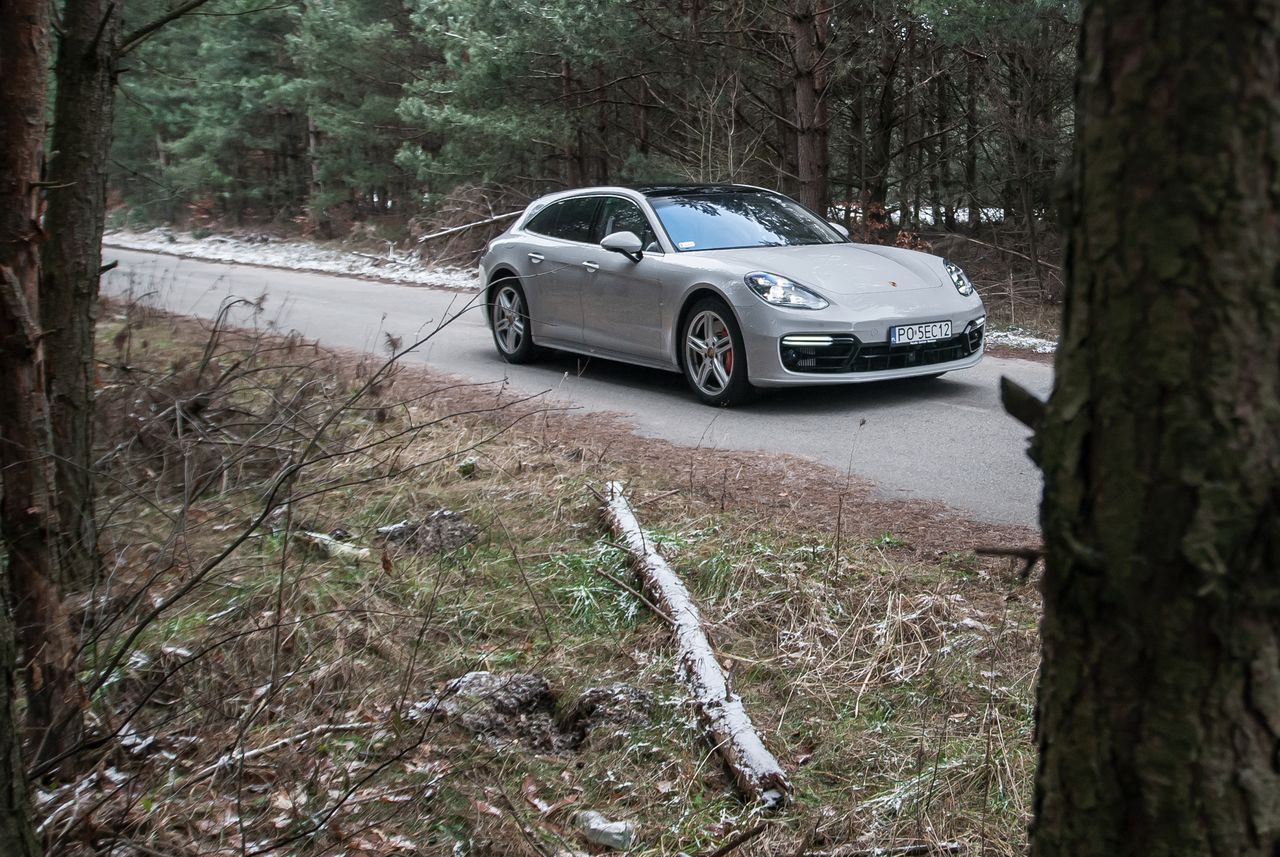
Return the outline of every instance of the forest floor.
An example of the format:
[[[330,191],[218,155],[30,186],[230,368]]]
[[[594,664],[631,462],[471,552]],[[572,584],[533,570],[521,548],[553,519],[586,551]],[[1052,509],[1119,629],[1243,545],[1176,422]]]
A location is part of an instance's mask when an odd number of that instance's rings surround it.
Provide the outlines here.
[[[105,235],[104,245],[203,260],[332,274],[397,283],[473,292],[481,286],[477,271],[473,268],[434,265],[391,242],[324,242],[274,236],[264,232],[212,233],[203,230],[193,233],[159,226],[146,231],[111,230]],[[984,262],[982,269],[987,278],[979,278],[977,284],[991,315],[987,346],[1007,355],[1042,360],[1055,352],[1058,308],[1025,298],[999,282],[1007,272],[993,269],[992,262]]]
[[[1032,738],[1039,599],[1025,568],[976,555],[977,546],[1035,544],[1035,532],[975,523],[937,505],[880,499],[867,484],[794,458],[677,447],[636,437],[610,418],[567,413],[493,385],[469,385],[366,355],[332,353],[304,341],[214,328],[133,306],[106,307],[100,329],[104,539],[109,581],[83,599],[77,618],[89,639],[86,680],[98,679],[91,712],[92,732],[115,735],[85,778],[38,794],[43,836],[55,853],[286,854],[572,855],[601,852],[578,829],[577,814],[588,809],[633,826],[632,855],[709,855],[748,832],[734,855],[846,855],[912,853],[1022,854],[1035,754]],[[606,480],[622,480],[642,522],[691,591],[752,718],[795,786],[789,806],[771,813],[743,803],[706,741],[676,671],[667,627],[636,594],[634,578],[603,522],[597,492]],[[403,521],[414,525],[385,537],[376,529]]]

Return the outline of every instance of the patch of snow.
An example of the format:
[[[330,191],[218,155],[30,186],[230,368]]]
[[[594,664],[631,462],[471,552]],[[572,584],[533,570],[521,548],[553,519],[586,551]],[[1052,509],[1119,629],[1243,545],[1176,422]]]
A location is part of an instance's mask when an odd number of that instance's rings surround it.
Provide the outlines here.
[[[986,343],[1017,349],[1024,349],[1043,354],[1054,353],[1057,346],[1056,342],[1028,334],[1017,328],[1011,328],[1007,330],[988,330],[986,334]]]
[[[385,281],[472,291],[480,287],[477,270],[450,267],[434,267],[413,255],[395,252],[390,248],[385,256],[322,247],[307,241],[260,238],[250,241],[219,235],[210,235],[202,238],[161,227],[144,232],[112,230],[103,235],[104,246],[158,253],[206,261],[255,265],[293,270],[348,275]]]

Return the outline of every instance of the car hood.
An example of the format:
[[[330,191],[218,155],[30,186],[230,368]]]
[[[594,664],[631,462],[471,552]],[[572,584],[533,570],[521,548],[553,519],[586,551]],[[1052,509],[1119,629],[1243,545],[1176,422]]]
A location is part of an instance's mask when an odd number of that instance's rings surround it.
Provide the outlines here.
[[[838,295],[859,295],[939,288],[944,285],[943,273],[934,256],[894,248],[847,243],[837,244],[742,248],[709,252],[721,263],[743,275],[755,271],[763,271],[788,277],[800,284]]]

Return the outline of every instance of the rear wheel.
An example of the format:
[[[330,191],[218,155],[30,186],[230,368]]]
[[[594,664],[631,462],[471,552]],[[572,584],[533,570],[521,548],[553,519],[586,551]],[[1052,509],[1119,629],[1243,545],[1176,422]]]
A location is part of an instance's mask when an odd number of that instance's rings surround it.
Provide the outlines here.
[[[746,359],[742,336],[730,309],[724,302],[714,298],[705,298],[694,305],[687,316],[681,332],[682,361],[685,377],[691,389],[704,403],[716,406],[730,406],[750,400],[756,391],[748,381]]]
[[[512,277],[501,281],[495,285],[489,310],[492,331],[495,344],[500,355],[509,363],[518,364],[531,362],[538,357],[538,349],[532,341],[527,301],[519,282]]]

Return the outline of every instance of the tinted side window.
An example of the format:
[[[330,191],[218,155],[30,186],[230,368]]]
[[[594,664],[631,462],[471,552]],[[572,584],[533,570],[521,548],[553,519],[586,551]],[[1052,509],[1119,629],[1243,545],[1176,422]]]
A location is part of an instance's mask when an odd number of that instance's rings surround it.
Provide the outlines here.
[[[647,218],[639,207],[631,201],[617,197],[607,197],[603,204],[600,226],[595,237],[596,242],[615,232],[628,231],[638,236],[646,249],[656,241],[656,236]]]
[[[539,212],[526,224],[525,229],[529,231],[548,236],[555,234],[555,227],[563,203],[558,203],[548,206]]]
[[[592,228],[600,199],[599,197],[585,197],[566,200],[555,205],[562,211],[555,225],[555,231],[551,233],[552,237],[581,242],[590,242],[592,233]]]
[[[560,201],[552,204],[534,216],[524,228],[529,231],[556,238],[581,242],[590,242],[594,220],[600,199],[599,197],[586,197]]]

